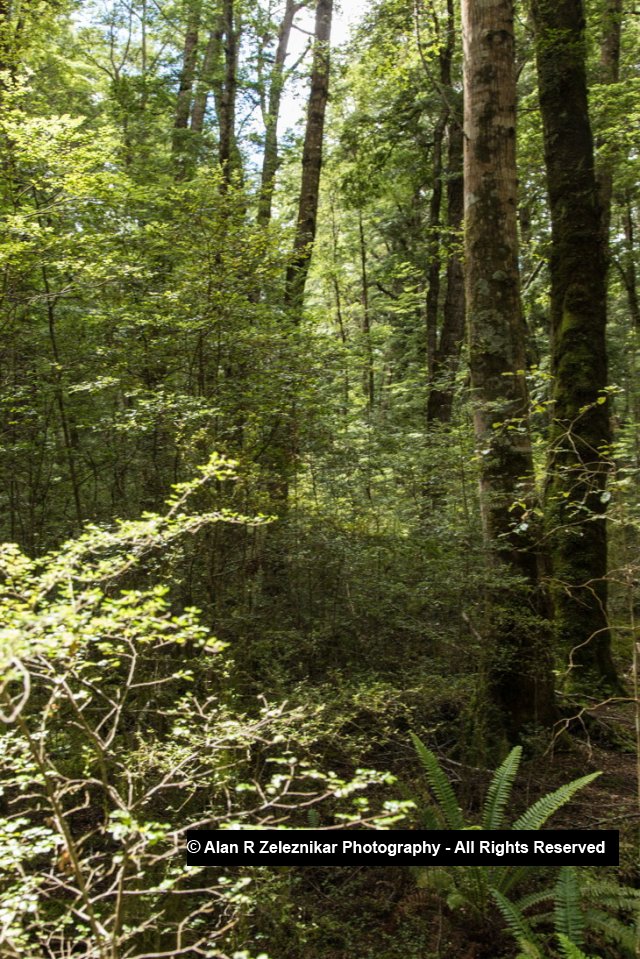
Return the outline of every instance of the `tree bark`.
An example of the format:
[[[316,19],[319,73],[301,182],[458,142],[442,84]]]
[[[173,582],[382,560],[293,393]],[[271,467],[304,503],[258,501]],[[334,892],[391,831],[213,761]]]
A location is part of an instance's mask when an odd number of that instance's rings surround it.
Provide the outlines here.
[[[375,375],[373,345],[371,331],[371,323],[367,253],[366,241],[362,211],[358,210],[359,239],[361,274],[361,284],[362,294],[361,298],[363,313],[362,329],[364,340],[365,364],[363,382],[369,416],[373,412],[375,401]]]
[[[235,173],[241,173],[241,162],[236,140],[236,114],[237,74],[239,47],[239,32],[236,25],[235,0],[224,0],[223,9],[224,41],[224,80],[218,103],[219,123],[219,160],[223,173],[223,187],[228,187]]]
[[[463,0],[464,87],[465,125],[464,167],[466,294],[469,330],[471,378],[474,397],[474,422],[480,460],[480,493],[484,538],[495,567],[496,582],[505,577],[506,585],[493,588],[491,626],[493,643],[487,657],[488,693],[508,738],[514,742],[531,725],[549,726],[556,718],[550,635],[544,616],[546,606],[537,553],[528,528],[528,508],[534,495],[532,452],[527,418],[528,399],[524,370],[525,361],[524,326],[520,299],[516,213],[516,81],[514,51],[513,7],[511,0]]]
[[[608,85],[619,83],[622,9],[622,0],[607,0],[604,21],[604,29],[600,49],[600,68],[601,82]],[[613,184],[613,162],[611,157],[607,157],[600,163],[597,174],[601,212],[602,232],[606,250],[608,255],[610,231]]]
[[[552,226],[551,273],[551,321],[554,416],[547,486],[547,518],[551,551],[556,630],[571,670],[571,681],[588,689],[619,689],[619,683],[611,655],[611,640],[607,615],[607,528],[605,520],[608,448],[611,439],[609,407],[605,391],[608,381],[606,337],[606,251],[594,164],[593,141],[588,111],[585,60],[584,18],[581,0],[533,0],[533,12],[547,181]]]
[[[302,309],[313,246],[316,233],[316,224],[322,163],[325,117],[329,91],[330,67],[330,42],[333,6],[333,0],[318,0],[316,7],[313,62],[302,164],[302,179],[292,259],[286,274],[285,304],[298,311]]]
[[[622,258],[616,261],[626,292],[630,315],[635,329],[640,331],[640,305],[637,287],[637,279],[635,261],[636,257],[635,250],[634,225],[632,199],[629,191],[626,193],[623,220],[625,239],[625,250]]]
[[[463,219],[463,172],[462,99],[452,85],[452,70],[456,40],[455,10],[453,0],[447,0],[446,41],[439,54],[440,78],[440,93],[443,105],[434,135],[434,193],[432,199],[432,220],[438,224],[436,240],[432,255],[437,254],[437,261],[432,263],[429,273],[429,293],[427,299],[427,352],[430,389],[427,404],[427,423],[450,423],[453,401],[453,381],[459,360],[465,325],[464,274],[461,255],[453,248],[447,256],[446,290],[441,329],[438,335],[437,323],[440,283],[440,250],[441,242],[440,213],[443,169],[442,156],[445,133],[448,145],[446,167],[447,229],[450,242],[456,243],[461,232]],[[433,216],[436,207],[438,211],[437,221]]]
[[[197,59],[200,16],[199,3],[194,3],[189,10],[189,17],[183,50],[183,58],[176,104],[172,142],[172,152],[181,162],[186,151],[188,134],[187,130],[189,122]]]
[[[257,221],[263,227],[268,225],[271,219],[273,195],[278,164],[278,146],[277,131],[281,102],[285,79],[285,65],[293,23],[296,14],[301,8],[301,4],[295,0],[287,0],[284,16],[279,28],[276,52],[270,79],[268,105],[265,118],[265,140]]]
[[[438,339],[438,321],[440,297],[441,255],[441,215],[443,188],[442,179],[444,171],[442,157],[449,110],[445,107],[436,121],[433,136],[433,181],[429,211],[428,238],[428,253],[426,313],[427,371],[430,383],[433,379]]]
[[[448,134],[447,205],[447,222],[449,241],[455,246],[449,252],[447,266],[447,283],[442,326],[433,362],[432,381],[427,407],[427,422],[447,424],[451,421],[454,393],[454,379],[458,368],[465,327],[465,305],[464,272],[461,253],[457,249],[462,228],[464,203],[463,166],[463,138],[461,116],[450,117]]]
[[[220,58],[222,37],[219,30],[212,30],[209,34],[203,58],[199,79],[196,86],[191,117],[190,128],[193,133],[200,135],[203,131],[208,99],[214,82],[214,69]]]

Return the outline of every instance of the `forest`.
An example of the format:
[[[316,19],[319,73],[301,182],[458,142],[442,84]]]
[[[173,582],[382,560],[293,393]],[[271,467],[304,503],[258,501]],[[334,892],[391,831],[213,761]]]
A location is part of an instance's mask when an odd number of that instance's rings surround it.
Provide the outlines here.
[[[12,959],[628,959],[640,957],[640,187],[640,20],[624,0],[275,0],[0,0],[0,957]],[[186,830],[313,830],[315,835],[420,836],[477,828],[511,830],[619,830],[620,866],[188,866]]]

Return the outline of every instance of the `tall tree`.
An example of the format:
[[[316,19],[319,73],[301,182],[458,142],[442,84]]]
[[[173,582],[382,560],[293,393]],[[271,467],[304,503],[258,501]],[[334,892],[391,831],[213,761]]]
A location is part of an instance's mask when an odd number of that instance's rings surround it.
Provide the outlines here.
[[[618,83],[620,74],[620,59],[622,12],[622,0],[606,0],[602,37],[600,47],[600,80],[607,85],[613,85]],[[597,175],[601,208],[601,218],[604,241],[608,250],[610,227],[613,184],[613,162],[611,157],[606,157],[597,171]]]
[[[270,75],[268,102],[264,117],[265,131],[265,141],[258,210],[258,222],[265,227],[271,219],[273,196],[278,165],[278,145],[277,130],[283,90],[286,77],[285,67],[291,33],[295,17],[304,4],[295,0],[287,0],[283,17],[278,30],[278,36],[274,62]]]
[[[236,103],[240,29],[237,20],[234,0],[223,0],[224,56],[224,81],[219,97],[218,113],[219,125],[219,158],[224,178],[223,182],[228,183],[235,172],[241,171],[240,157],[236,140]]]
[[[287,271],[286,284],[286,303],[298,310],[302,307],[314,240],[316,233],[316,226],[323,152],[325,117],[329,93],[330,65],[330,43],[333,8],[333,0],[319,0],[316,5],[313,60],[302,164],[302,177],[292,261]]]
[[[189,124],[198,50],[198,42],[200,22],[200,4],[194,1],[188,12],[188,19],[183,50],[182,65],[180,73],[179,86],[176,104],[172,145],[173,153],[178,155],[184,152],[185,144],[185,132]]]
[[[555,616],[559,639],[568,657],[574,681],[617,688],[618,680],[611,654],[611,641],[607,612],[607,561],[606,490],[611,433],[609,405],[605,391],[608,384],[606,332],[606,250],[594,163],[593,139],[588,110],[585,62],[585,19],[581,0],[535,0],[532,7],[535,30],[540,103],[543,122],[545,162],[552,227],[551,271],[551,317],[554,417],[547,494],[547,507],[553,571]]]
[[[209,33],[195,90],[191,115],[190,128],[194,134],[202,134],[203,130],[209,95],[215,81],[214,70],[220,59],[222,37],[220,29],[213,29]]]
[[[441,23],[434,6],[429,11],[435,37],[440,44],[438,53],[439,75],[437,81],[432,72],[428,52],[423,41],[421,25],[422,2],[418,0],[415,13],[418,49],[427,77],[436,88],[441,101],[440,112],[433,131],[433,182],[429,218],[429,265],[427,273],[428,290],[426,303],[427,361],[430,388],[427,406],[427,423],[450,422],[453,403],[453,378],[458,366],[465,324],[464,280],[462,259],[457,247],[463,220],[463,150],[462,128],[463,120],[462,98],[453,81],[453,70],[457,41],[455,6],[453,0],[446,1],[446,16]],[[440,282],[442,267],[443,247],[449,247],[446,271],[446,291],[440,327],[438,321],[440,309]],[[446,231],[442,227],[441,212],[444,180],[447,199]],[[444,159],[445,144],[447,152],[446,163]],[[443,244],[443,232],[448,242]]]
[[[526,504],[533,495],[533,463],[528,421],[528,397],[524,374],[525,360],[524,325],[520,299],[516,213],[516,84],[512,0],[463,0],[465,135],[464,164],[466,291],[476,438],[480,455],[481,508],[485,543],[496,565],[496,584],[506,569],[513,577],[511,585],[497,587],[491,599],[493,647],[488,660],[489,694],[499,712],[508,737],[514,740],[529,724],[550,724],[555,716],[551,646],[544,619],[545,601],[540,579],[539,558],[527,532]]]

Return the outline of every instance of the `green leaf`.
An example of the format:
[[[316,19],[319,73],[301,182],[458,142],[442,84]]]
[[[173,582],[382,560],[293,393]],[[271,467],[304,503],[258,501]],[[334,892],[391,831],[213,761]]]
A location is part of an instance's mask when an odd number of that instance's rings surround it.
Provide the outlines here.
[[[570,801],[574,794],[591,783],[600,776],[602,772],[597,772],[575,780],[544,796],[526,811],[511,827],[515,830],[537,830],[557,811]]]
[[[578,946],[582,946],[584,942],[584,917],[580,904],[580,891],[575,867],[563,867],[560,871],[554,891],[555,905],[554,909],[555,923],[558,933],[565,936]]]
[[[428,782],[434,794],[447,825],[451,829],[465,829],[465,823],[459,808],[455,794],[434,753],[426,747],[422,741],[412,732],[411,738],[417,754],[425,770]]]
[[[523,749],[519,746],[515,746],[495,773],[488,791],[483,810],[482,824],[483,828],[491,830],[501,828],[504,816],[504,810],[510,797],[511,791],[519,766]]]

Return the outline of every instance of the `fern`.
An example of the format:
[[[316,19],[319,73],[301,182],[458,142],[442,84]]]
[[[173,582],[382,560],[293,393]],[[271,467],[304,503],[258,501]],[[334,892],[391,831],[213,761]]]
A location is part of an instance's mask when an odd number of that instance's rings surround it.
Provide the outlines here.
[[[521,898],[517,903],[517,907],[523,912],[534,907],[553,900],[554,896],[554,890],[549,888],[548,888],[531,893]]]
[[[599,932],[602,937],[615,944],[620,955],[634,959],[637,955],[637,933],[634,925],[628,925],[600,909],[587,909],[585,918],[589,927]]]
[[[558,934],[558,938],[563,959],[589,959],[589,957],[574,943],[565,935],[560,933]]]
[[[512,830],[537,830],[557,811],[570,801],[574,794],[592,782],[601,775],[600,771],[580,778],[562,786],[553,792],[546,795],[535,803],[511,826]]]
[[[465,828],[465,823],[459,808],[455,794],[434,753],[426,747],[419,737],[411,732],[411,738],[419,758],[425,769],[428,782],[434,794],[446,823],[451,830],[461,830]]]
[[[505,807],[510,797],[511,791],[519,766],[522,754],[522,747],[516,746],[509,754],[494,775],[488,791],[483,810],[483,816],[482,827],[490,830],[502,828]]]
[[[614,880],[602,878],[588,880],[585,886],[584,893],[587,898],[601,905],[606,905],[609,909],[636,912],[640,911],[640,890],[629,886],[621,885]]]
[[[522,913],[517,906],[505,897],[497,889],[492,889],[491,894],[505,920],[510,931],[525,954],[537,957],[537,959],[543,959],[541,949],[536,937]]]
[[[558,933],[571,940],[576,945],[581,947],[584,943],[584,916],[580,904],[580,891],[575,867],[562,867],[554,891],[554,908],[555,926]]]

